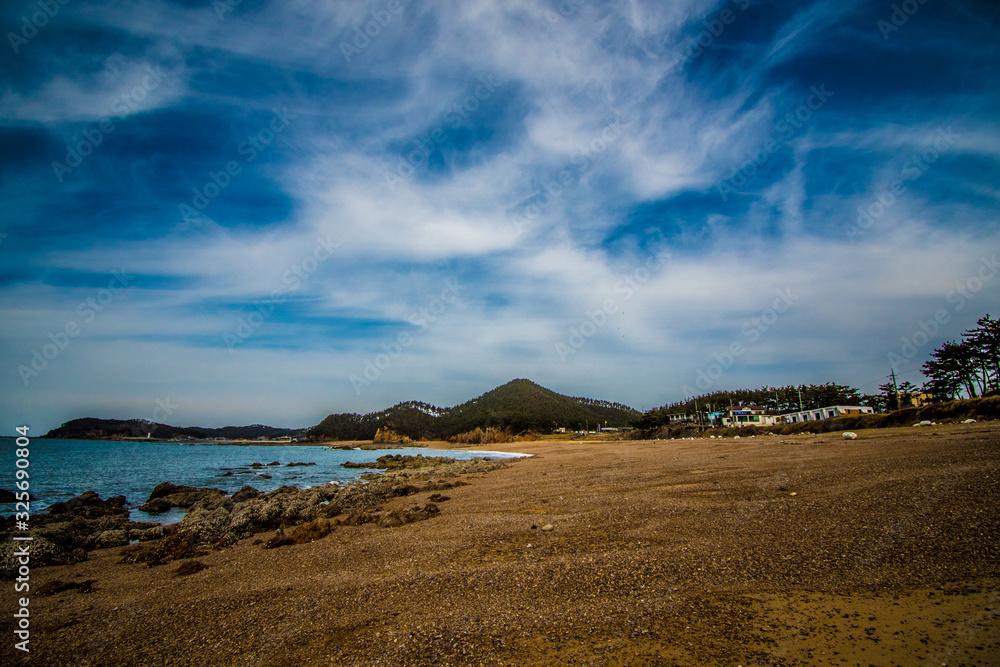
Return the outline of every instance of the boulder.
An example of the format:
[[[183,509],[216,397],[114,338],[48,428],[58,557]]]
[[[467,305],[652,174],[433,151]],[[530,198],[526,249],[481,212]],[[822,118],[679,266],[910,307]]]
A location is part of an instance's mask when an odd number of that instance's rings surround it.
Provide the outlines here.
[[[291,537],[295,544],[302,544],[312,542],[327,536],[333,531],[336,524],[330,518],[321,518],[296,526],[291,532]]]
[[[112,497],[103,502],[97,493],[91,490],[67,501],[55,503],[48,508],[48,515],[63,514],[75,514],[88,517],[98,517],[110,514],[127,514],[126,506],[127,502],[125,496],[121,495]]]
[[[95,548],[106,548],[122,546],[129,544],[129,533],[125,530],[107,530],[97,535],[94,541]]]
[[[78,548],[68,549],[58,545],[45,537],[35,537],[30,544],[31,567],[46,565],[67,565],[87,560],[86,552]],[[8,540],[0,544],[0,572],[6,575],[15,572],[20,565],[17,554],[18,550],[23,547],[25,543]]]
[[[233,502],[226,495],[225,491],[215,488],[199,488],[182,485],[175,485],[168,482],[164,482],[156,486],[151,493],[147,502],[139,507],[139,510],[152,514],[162,513],[174,507],[189,508],[198,505],[212,509],[224,504]]]
[[[174,577],[187,576],[197,573],[209,567],[202,562],[194,559],[186,559],[174,570]]]
[[[129,546],[122,550],[122,558],[119,562],[123,564],[142,563],[150,567],[161,565],[175,560],[204,556],[205,552],[200,549],[197,536],[187,535],[175,530],[163,538],[157,540]]]
[[[261,492],[250,486],[243,486],[240,490],[233,494],[231,498],[236,503],[240,503],[261,496]]]
[[[263,548],[270,549],[293,545],[294,541],[291,536],[285,534],[283,529],[279,528],[274,535],[264,543]]]

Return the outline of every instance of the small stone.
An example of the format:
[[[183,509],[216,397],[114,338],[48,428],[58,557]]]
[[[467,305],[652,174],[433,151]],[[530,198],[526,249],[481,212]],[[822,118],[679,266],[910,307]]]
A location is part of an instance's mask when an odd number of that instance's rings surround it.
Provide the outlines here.
[[[547,524],[543,526],[542,526],[541,530],[545,532],[549,532],[553,530],[554,530],[554,526],[551,524]]]

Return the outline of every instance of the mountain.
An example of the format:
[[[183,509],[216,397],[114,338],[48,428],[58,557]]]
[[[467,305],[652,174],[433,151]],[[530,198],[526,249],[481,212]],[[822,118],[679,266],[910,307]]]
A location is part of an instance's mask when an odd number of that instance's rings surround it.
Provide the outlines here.
[[[365,414],[332,414],[308,432],[315,439],[354,440],[372,439],[379,428],[387,428],[415,439],[443,439],[481,427],[509,428],[516,433],[530,430],[544,432],[563,427],[573,429],[598,426],[627,426],[642,414],[622,404],[592,399],[564,396],[524,379],[517,379],[452,408],[441,408],[426,403],[413,401],[398,404],[380,412]]]
[[[176,427],[140,419],[125,420],[90,418],[79,418],[71,421],[51,430],[42,437],[53,439],[112,439],[122,437],[142,438],[148,435],[155,439],[187,438],[198,439],[209,439],[216,438],[252,440],[260,437],[271,438],[286,436],[299,437],[305,434],[305,429],[286,429],[257,424],[245,426],[230,426],[219,428],[187,427]]]

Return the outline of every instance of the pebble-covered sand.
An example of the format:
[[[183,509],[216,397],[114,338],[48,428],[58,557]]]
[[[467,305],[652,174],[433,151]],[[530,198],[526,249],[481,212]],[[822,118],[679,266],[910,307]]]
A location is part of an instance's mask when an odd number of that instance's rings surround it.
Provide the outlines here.
[[[499,470],[461,476],[469,485],[450,489],[434,518],[402,526],[338,526],[328,537],[309,543],[266,550],[252,538],[197,559],[205,568],[180,577],[177,562],[157,567],[119,563],[121,548],[96,551],[85,564],[37,568],[31,582],[92,583],[31,600],[31,665],[730,665],[999,665],[1000,656],[1000,425],[992,423],[858,432],[856,441],[838,434],[648,442],[525,442],[493,447],[536,455]],[[4,582],[2,665],[23,662],[11,641],[12,582]],[[425,493],[392,501],[385,509],[428,503]]]

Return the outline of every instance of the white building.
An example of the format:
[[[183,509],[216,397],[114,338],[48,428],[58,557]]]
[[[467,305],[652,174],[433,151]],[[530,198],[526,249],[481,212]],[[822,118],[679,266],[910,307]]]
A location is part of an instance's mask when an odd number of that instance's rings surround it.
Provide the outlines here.
[[[789,413],[780,416],[787,423],[791,423],[807,421],[816,421],[843,416],[865,414],[869,414],[874,412],[873,408],[865,406],[850,406],[836,405],[821,408]]]
[[[726,410],[721,418],[722,425],[726,427],[757,426],[761,426],[774,425],[780,419],[775,415],[767,415],[764,407],[758,406],[735,406]]]

